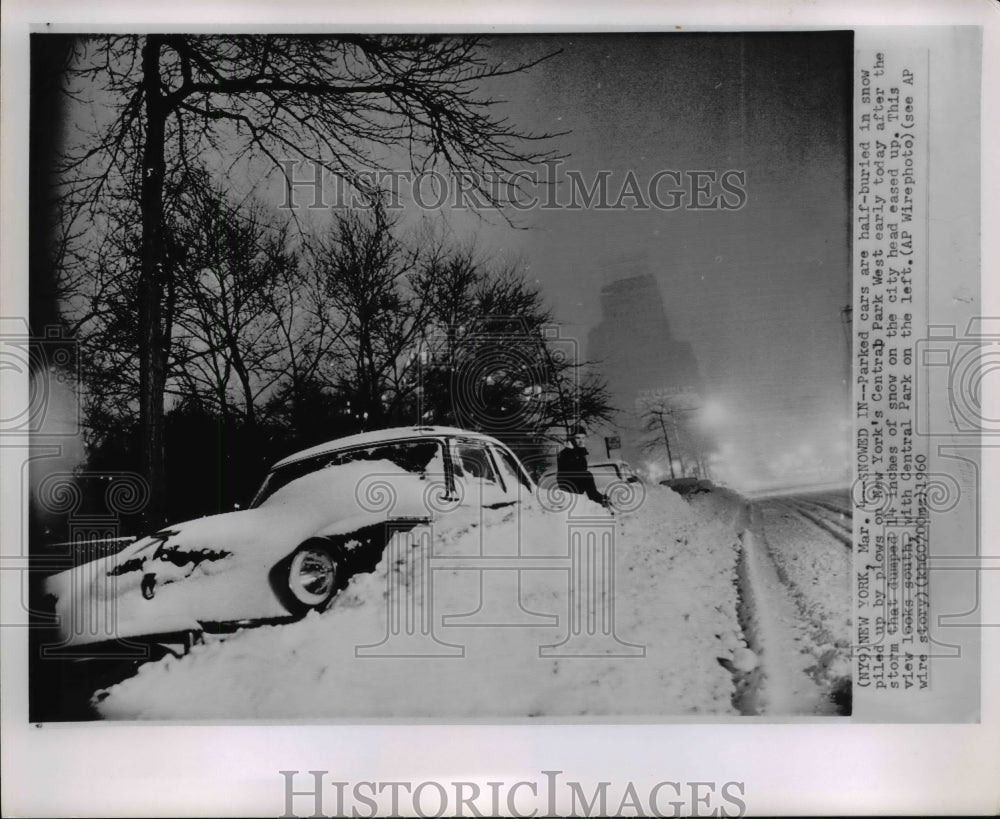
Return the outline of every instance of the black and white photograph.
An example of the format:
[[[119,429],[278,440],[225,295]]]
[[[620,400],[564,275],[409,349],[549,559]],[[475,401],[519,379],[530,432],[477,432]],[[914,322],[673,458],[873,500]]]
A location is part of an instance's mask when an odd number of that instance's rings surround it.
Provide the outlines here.
[[[149,771],[162,770],[171,810],[249,815],[741,815],[762,811],[856,812],[877,803],[878,771],[905,729],[980,729],[990,717],[992,593],[988,452],[995,328],[980,267],[979,157],[985,29],[923,14],[920,25],[877,28],[813,11],[779,23],[640,23],[517,24],[346,18],[314,25],[255,16],[141,24],[99,16],[61,24],[20,8],[5,47],[4,307],[0,311],[5,733],[14,720],[31,775],[19,787],[20,815],[149,812]],[[924,780],[897,808],[941,808]],[[50,768],[76,784],[24,799]],[[77,780],[123,782],[77,802]],[[816,776],[826,803],[784,784]]]
[[[30,719],[645,718],[679,715],[850,715],[851,513],[849,166],[852,32],[542,36],[33,35],[32,325],[54,328],[34,357],[68,357],[66,381],[46,384],[50,424],[80,424],[60,455],[31,461],[30,553],[54,568],[33,578],[32,610],[55,623],[33,631]]]

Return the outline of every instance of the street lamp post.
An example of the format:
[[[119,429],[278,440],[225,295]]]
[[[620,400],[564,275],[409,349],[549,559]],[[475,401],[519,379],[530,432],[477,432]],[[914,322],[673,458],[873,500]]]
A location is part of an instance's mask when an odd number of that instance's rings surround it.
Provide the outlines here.
[[[660,423],[663,434],[664,441],[666,446],[668,457],[668,461],[670,469],[671,479],[676,479],[673,463],[672,453],[670,447],[669,438],[663,419],[663,412],[658,413],[658,419]]]

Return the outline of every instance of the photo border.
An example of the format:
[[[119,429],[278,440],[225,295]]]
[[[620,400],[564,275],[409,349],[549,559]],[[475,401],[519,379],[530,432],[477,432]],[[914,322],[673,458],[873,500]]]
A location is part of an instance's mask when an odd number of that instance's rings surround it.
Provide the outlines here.
[[[1000,741],[997,692],[998,642],[996,629],[982,629],[981,721],[977,724],[880,726],[746,718],[738,725],[705,725],[703,717],[664,725],[286,725],[66,724],[37,727],[27,724],[27,686],[13,673],[26,645],[26,630],[5,628],[3,636],[3,808],[9,815],[280,815],[284,802],[281,770],[325,770],[340,780],[539,780],[541,771],[559,769],[580,781],[743,781],[750,813],[959,813],[995,811]],[[581,4],[553,9],[534,3],[476,4],[440,3],[418,9],[398,3],[355,4],[175,2],[143,15],[127,3],[10,2],[3,8],[2,241],[0,300],[3,315],[27,316],[27,266],[27,209],[17,206],[27,188],[27,33],[51,22],[51,30],[153,27],[183,28],[197,19],[199,27],[296,28],[314,25],[333,30],[404,31],[559,31],[819,29],[895,24],[905,16],[907,25],[983,25],[982,134],[1000,133],[997,78],[1000,74],[1000,18],[990,0],[948,3],[765,3]],[[26,523],[18,491],[10,492],[9,457],[5,457],[0,504],[5,557]],[[989,201],[999,188],[996,152],[982,151],[983,225],[995,224]],[[984,447],[982,499],[996,498],[996,451]],[[998,315],[997,277],[981,276],[984,315]],[[995,543],[997,509],[983,502],[981,543]],[[982,271],[996,270],[998,242],[989,232],[983,233]],[[20,572],[4,571],[4,612],[19,593]],[[996,596],[984,596],[983,622],[1000,622]],[[4,439],[5,454],[26,443]],[[983,577],[983,589],[996,588],[995,580]]]

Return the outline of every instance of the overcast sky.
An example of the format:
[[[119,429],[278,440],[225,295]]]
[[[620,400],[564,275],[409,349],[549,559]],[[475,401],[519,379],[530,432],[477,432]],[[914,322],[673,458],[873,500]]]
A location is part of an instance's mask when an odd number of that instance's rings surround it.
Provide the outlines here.
[[[554,49],[562,52],[505,84],[511,119],[536,132],[569,131],[555,143],[568,156],[564,165],[591,182],[602,169],[610,170],[609,189],[617,192],[630,169],[643,184],[661,170],[746,171],[746,204],[739,210],[531,210],[518,217],[528,231],[478,228],[487,243],[523,257],[555,306],[560,321],[584,343],[589,330],[600,320],[600,288],[610,280],[643,271],[656,275],[675,337],[692,343],[708,393],[727,408],[727,440],[773,464],[789,450],[825,457],[846,438],[848,347],[841,311],[850,301],[849,147],[852,39],[848,33],[817,34],[617,35],[497,38],[492,51],[510,60],[531,59]]]

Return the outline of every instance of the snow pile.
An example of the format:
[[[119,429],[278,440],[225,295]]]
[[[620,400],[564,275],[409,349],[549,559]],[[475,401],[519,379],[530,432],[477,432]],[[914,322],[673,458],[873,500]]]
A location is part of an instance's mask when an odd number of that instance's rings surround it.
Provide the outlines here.
[[[783,511],[779,507],[765,513],[765,523],[771,533],[768,539],[768,549],[780,578],[792,591],[803,619],[811,633],[811,674],[826,685],[835,686],[850,677],[851,671],[851,550],[838,540],[791,510]]]
[[[738,567],[741,593],[740,614],[744,635],[759,662],[740,682],[738,702],[743,713],[778,715],[805,714],[829,716],[850,713],[850,552],[838,538],[803,515],[801,495],[758,500],[735,517],[747,521],[741,537],[743,550]]]
[[[393,539],[374,573],[355,576],[326,612],[312,614],[297,623],[249,629],[195,647],[188,656],[144,664],[136,676],[94,696],[97,709],[108,719],[506,718],[628,715],[650,717],[688,713],[733,714],[734,677],[725,666],[746,668],[754,659],[743,641],[737,618],[736,570],[738,550],[732,527],[722,520],[709,520],[668,489],[653,486],[639,509],[612,518],[582,498],[569,513],[546,512],[534,502],[498,509],[460,509]],[[613,554],[613,580],[606,558]]]

